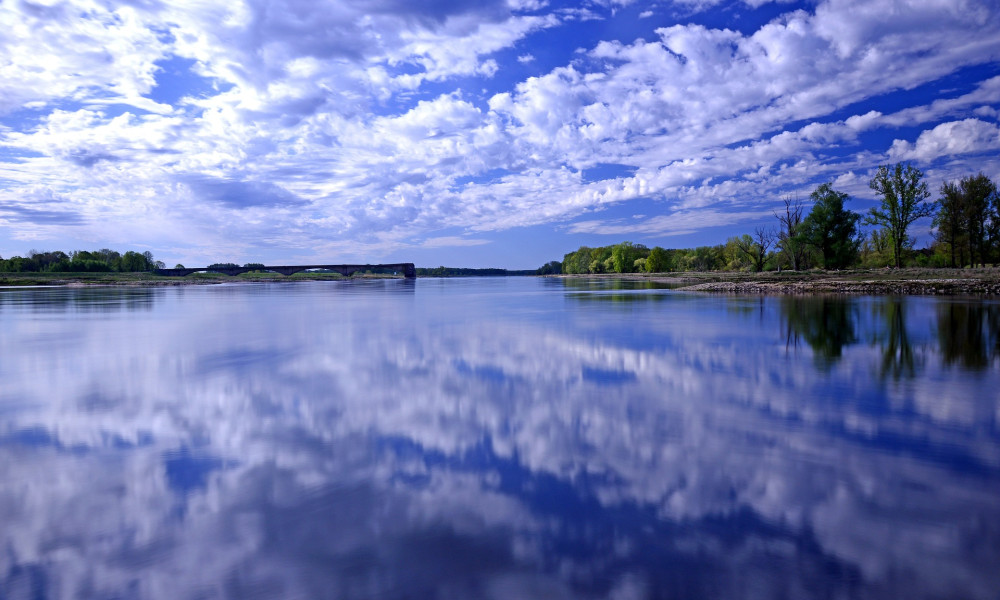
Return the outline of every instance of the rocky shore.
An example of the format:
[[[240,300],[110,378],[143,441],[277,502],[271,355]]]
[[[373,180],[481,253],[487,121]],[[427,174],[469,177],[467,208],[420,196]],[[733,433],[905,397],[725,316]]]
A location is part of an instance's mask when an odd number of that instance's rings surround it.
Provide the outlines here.
[[[826,294],[849,295],[915,295],[1000,297],[1000,268],[987,267],[974,269],[875,269],[870,270],[744,273],[730,273],[722,272],[700,273],[695,272],[655,274],[602,275],[597,277],[650,281],[686,291],[747,295],[813,295]]]
[[[949,295],[1000,296],[1000,283],[973,279],[914,279],[910,280],[875,280],[863,281],[841,280],[826,280],[782,283],[774,282],[714,282],[696,284],[679,288],[691,291],[738,294],[743,295],[775,295],[832,294],[855,295]]]

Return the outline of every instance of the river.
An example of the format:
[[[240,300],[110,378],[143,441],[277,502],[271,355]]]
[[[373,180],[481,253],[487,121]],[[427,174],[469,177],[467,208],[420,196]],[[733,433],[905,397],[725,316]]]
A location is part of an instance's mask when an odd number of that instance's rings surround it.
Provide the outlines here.
[[[637,283],[582,279],[476,278],[246,284],[162,288],[2,289],[0,305],[0,598],[341,598],[727,598],[998,598],[1000,591],[1000,303],[964,299],[743,297],[702,295]]]

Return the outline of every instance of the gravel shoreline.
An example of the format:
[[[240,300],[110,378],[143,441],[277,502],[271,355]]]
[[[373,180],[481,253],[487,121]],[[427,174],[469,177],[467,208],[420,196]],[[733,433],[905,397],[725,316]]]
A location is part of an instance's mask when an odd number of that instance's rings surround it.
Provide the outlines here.
[[[1000,297],[1000,268],[988,267],[975,269],[879,269],[829,272],[824,271],[745,273],[713,272],[691,272],[648,274],[550,275],[544,277],[641,281],[661,284],[674,289],[692,292],[741,295],[911,295]],[[42,286],[85,287],[104,286],[146,287],[263,283],[320,280],[350,280],[343,278],[297,276],[293,278],[275,277],[238,278],[219,277],[187,278],[140,276],[75,277],[1,274],[0,287],[27,287]]]
[[[971,280],[940,279],[936,280],[862,281],[825,281],[786,283],[762,282],[718,282],[704,283],[678,288],[687,291],[693,291],[747,295],[795,295],[818,294],[869,295],[907,295],[1000,296],[1000,283]]]
[[[827,272],[823,271],[747,273],[704,273],[696,272],[656,274],[561,275],[556,277],[588,277],[652,282],[667,285],[673,289],[694,292],[741,295],[914,295],[1000,297],[1000,269],[987,267],[975,269],[881,269]]]

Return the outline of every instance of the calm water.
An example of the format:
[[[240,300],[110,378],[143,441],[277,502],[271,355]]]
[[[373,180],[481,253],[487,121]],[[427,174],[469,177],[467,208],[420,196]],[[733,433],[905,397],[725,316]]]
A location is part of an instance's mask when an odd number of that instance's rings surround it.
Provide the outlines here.
[[[199,286],[169,289],[0,289],[0,598],[504,598],[1000,598],[1000,304],[926,298],[796,299],[703,296],[663,289],[611,289],[608,283],[514,278]]]

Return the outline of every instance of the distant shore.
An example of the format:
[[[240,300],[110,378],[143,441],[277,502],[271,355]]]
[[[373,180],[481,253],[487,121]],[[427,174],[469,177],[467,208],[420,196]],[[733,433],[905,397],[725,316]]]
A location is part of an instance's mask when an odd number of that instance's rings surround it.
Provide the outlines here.
[[[697,292],[742,295],[812,295],[829,294],[852,295],[918,295],[1000,297],[1000,268],[988,267],[972,269],[933,269],[917,268],[828,271],[792,271],[753,273],[739,272],[697,272],[609,274],[593,275],[546,275],[553,278],[579,278],[646,281],[669,285],[673,289]],[[391,275],[356,275],[350,278],[332,273],[299,273],[287,277],[272,273],[248,273],[234,277],[211,273],[200,273],[182,277],[166,277],[145,273],[0,273],[0,287],[61,286],[74,287],[97,286],[159,286],[214,285],[228,283],[319,281],[399,278]]]
[[[792,271],[753,273],[737,272],[688,272],[648,274],[558,275],[553,277],[591,277],[647,281],[668,284],[673,288],[688,291],[745,295],[817,295],[828,294],[851,295],[926,295],[996,297],[1000,296],[1000,268],[987,267],[972,269],[933,269],[917,268],[828,271]]]
[[[264,272],[245,273],[237,276],[229,276],[218,273],[197,273],[183,277],[160,276],[150,273],[43,273],[30,272],[26,273],[0,273],[0,287],[64,286],[69,287],[104,286],[145,286],[158,287],[162,286],[213,285],[230,283],[320,281],[374,279],[402,279],[402,276],[373,274],[356,274],[351,277],[346,277],[337,273],[317,273],[305,272],[284,276],[276,273]]]

